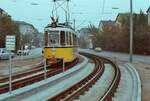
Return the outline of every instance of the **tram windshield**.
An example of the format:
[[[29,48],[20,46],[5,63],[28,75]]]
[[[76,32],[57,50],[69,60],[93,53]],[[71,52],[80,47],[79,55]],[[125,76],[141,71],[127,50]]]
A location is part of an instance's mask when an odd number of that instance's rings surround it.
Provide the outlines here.
[[[49,33],[49,45],[52,46],[59,46],[59,32],[57,31],[52,31],[50,32]]]

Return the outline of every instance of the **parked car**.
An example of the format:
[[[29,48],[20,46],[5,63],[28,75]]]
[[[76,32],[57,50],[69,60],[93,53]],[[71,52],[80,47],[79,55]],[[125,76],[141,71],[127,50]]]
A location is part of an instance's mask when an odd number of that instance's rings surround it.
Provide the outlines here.
[[[17,51],[17,55],[22,56],[30,55],[29,54],[29,50],[27,49],[23,50],[19,50]]]
[[[95,51],[100,52],[102,51],[102,48],[98,47],[97,48],[96,46]]]
[[[15,57],[15,54],[11,52],[11,54],[10,52],[5,49],[7,48],[0,48],[0,60],[5,60],[9,59],[10,54],[13,59],[14,55]]]

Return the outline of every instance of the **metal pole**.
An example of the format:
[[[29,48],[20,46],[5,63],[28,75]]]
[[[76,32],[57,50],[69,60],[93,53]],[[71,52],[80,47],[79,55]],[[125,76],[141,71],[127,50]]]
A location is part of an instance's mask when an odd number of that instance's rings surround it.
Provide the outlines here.
[[[10,50],[9,57],[9,92],[11,95],[12,91],[12,63],[11,56],[11,52]]]
[[[77,30],[75,28],[76,20],[74,18],[74,30]]]
[[[63,74],[65,70],[65,62],[63,57]]]
[[[46,61],[46,57],[44,60],[44,77],[45,81],[47,78],[46,71],[47,73],[46,65],[47,67]]]
[[[133,4],[132,6],[132,0],[130,0],[130,62],[134,61],[133,60],[133,6],[132,8]]]
[[[23,57],[23,42],[22,33],[21,35],[21,52],[20,50],[21,54],[20,52],[21,59],[22,61]]]

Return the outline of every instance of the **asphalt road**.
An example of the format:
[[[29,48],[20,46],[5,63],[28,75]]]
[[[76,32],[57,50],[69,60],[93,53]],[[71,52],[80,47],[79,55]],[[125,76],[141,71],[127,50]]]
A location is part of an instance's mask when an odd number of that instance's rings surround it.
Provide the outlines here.
[[[96,54],[102,56],[113,58],[117,60],[125,61],[129,62],[129,54],[124,53],[114,52],[107,51],[97,52],[93,50],[87,49],[79,49],[79,51],[84,51]],[[145,63],[150,64],[150,56],[137,55],[133,55],[133,62],[141,62]]]

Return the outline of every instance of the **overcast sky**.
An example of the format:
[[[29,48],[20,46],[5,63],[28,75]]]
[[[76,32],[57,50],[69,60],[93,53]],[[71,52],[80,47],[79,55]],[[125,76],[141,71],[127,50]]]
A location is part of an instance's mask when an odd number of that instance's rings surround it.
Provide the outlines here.
[[[130,0],[71,0],[70,4],[71,14],[71,19],[76,19],[76,27],[80,28],[82,27],[86,27],[90,24],[94,24],[94,25],[98,26],[100,20],[115,20],[116,17],[118,13],[129,12],[129,6]],[[16,20],[25,21],[34,25],[39,31],[43,32],[44,26],[46,26],[49,22],[50,24],[50,18],[53,5],[53,4],[52,0],[0,0],[0,7],[10,14],[14,20]],[[141,8],[145,13],[146,11],[150,5],[150,0],[133,0],[133,11],[135,12],[139,12]],[[59,16],[61,20],[65,20],[64,16],[60,16],[65,14],[63,12],[62,10],[60,14]],[[118,8],[120,9],[112,9],[113,7]]]

